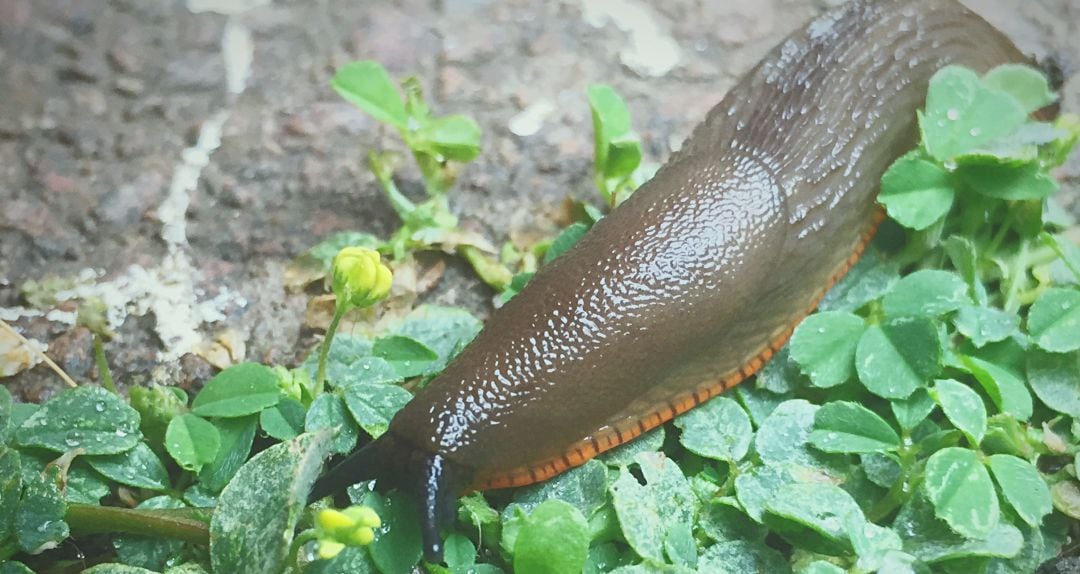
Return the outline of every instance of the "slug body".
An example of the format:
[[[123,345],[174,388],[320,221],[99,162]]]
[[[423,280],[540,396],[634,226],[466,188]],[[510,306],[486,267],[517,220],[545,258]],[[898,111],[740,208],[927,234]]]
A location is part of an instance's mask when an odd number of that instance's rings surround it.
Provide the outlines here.
[[[924,99],[929,78],[943,66],[957,62],[982,72],[999,63],[1027,61],[999,31],[952,0],[850,1],[791,35],[735,86],[656,176],[599,223],[571,250],[541,270],[521,293],[496,312],[475,340],[394,418],[387,432],[336,468],[316,486],[315,497],[372,477],[409,488],[421,495],[427,559],[441,557],[440,525],[453,515],[455,496],[465,490],[518,486],[546,479],[629,440],[720,393],[756,372],[786,341],[797,324],[856,260],[882,218],[874,200],[881,176],[893,160],[916,142],[915,112]]]

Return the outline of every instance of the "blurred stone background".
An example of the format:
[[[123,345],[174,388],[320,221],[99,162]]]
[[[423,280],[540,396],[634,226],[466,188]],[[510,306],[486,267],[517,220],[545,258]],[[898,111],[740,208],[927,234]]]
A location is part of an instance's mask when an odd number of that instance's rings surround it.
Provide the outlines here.
[[[591,82],[610,83],[627,99],[649,161],[663,161],[735,80],[786,34],[835,2],[820,0],[563,0],[540,2],[521,0],[186,0],[0,0],[0,317],[43,347],[77,382],[95,378],[90,332],[75,325],[74,302],[40,302],[25,296],[27,282],[57,281],[70,294],[103,298],[118,336],[105,347],[120,386],[154,381],[197,386],[216,371],[196,350],[221,337],[251,360],[292,364],[317,341],[318,332],[304,316],[312,295],[285,291],[283,275],[289,261],[333,232],[356,229],[386,237],[399,223],[366,167],[366,152],[374,146],[397,148],[396,138],[328,88],[334,68],[355,59],[378,59],[397,77],[417,74],[437,112],[470,114],[484,129],[484,153],[463,172],[450,201],[465,225],[498,244],[550,235],[564,197],[594,198],[591,176],[592,130],[584,89]],[[1054,57],[1066,72],[1063,109],[1080,112],[1080,5],[1073,0],[966,0],[967,4],[1011,35],[1023,49],[1041,58]],[[457,259],[446,258],[446,275],[424,299],[491,312],[491,295]],[[24,400],[44,400],[63,386],[43,364],[1,381]],[[1075,158],[1062,172],[1069,209],[1079,214],[1080,161]],[[406,172],[401,185],[416,192],[418,178]]]

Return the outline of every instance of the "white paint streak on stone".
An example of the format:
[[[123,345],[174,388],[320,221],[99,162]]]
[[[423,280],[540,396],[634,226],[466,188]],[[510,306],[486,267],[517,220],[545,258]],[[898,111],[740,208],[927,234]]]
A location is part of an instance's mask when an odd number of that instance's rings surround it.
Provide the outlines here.
[[[243,92],[250,77],[254,53],[254,46],[250,30],[239,23],[236,18],[228,18],[222,40],[222,52],[224,57],[227,88],[230,94],[239,94]]]
[[[202,173],[214,152],[220,145],[224,126],[230,115],[230,109],[226,107],[211,115],[202,124],[195,144],[183,150],[165,198],[156,213],[162,226],[161,237],[168,250],[159,265],[151,270],[138,265],[131,265],[123,275],[109,281],[98,281],[104,273],[91,269],[81,271],[77,287],[57,294],[58,300],[99,298],[106,304],[106,317],[111,328],[116,329],[130,316],[154,315],[156,332],[164,347],[158,359],[172,362],[204,341],[200,331],[202,325],[225,320],[225,309],[232,305],[245,306],[247,301],[223,287],[215,297],[207,299],[204,291],[196,286],[201,277],[189,254],[186,214]],[[252,7],[265,4],[267,0],[189,0],[188,7],[193,12],[215,12],[229,15],[222,38],[222,52],[226,73],[226,90],[235,96],[243,92],[250,77],[254,51],[251,34],[235,16]],[[38,310],[21,309],[0,309],[0,318],[7,320],[42,315]],[[61,323],[74,324],[75,314],[52,311],[46,317]]]
[[[229,16],[242,14],[247,11],[257,7],[269,4],[269,0],[188,0],[187,5],[189,11],[193,13],[200,13],[211,12]]]
[[[610,22],[629,35],[629,45],[620,52],[620,60],[639,75],[656,77],[665,75],[678,64],[682,56],[682,50],[672,36],[657,23],[658,15],[645,3],[635,0],[582,0],[583,11],[585,21],[594,27],[600,28]]]
[[[186,213],[190,203],[190,195],[196,188],[203,169],[208,165],[211,155],[220,145],[223,126],[229,115],[228,110],[220,110],[202,123],[196,143],[182,152],[182,160],[176,167],[167,196],[157,210],[158,219],[162,222],[162,237],[171,252],[187,244],[186,225]]]
[[[42,316],[43,312],[39,310],[25,307],[8,307],[6,308],[0,308],[0,320],[10,323],[15,322],[23,318],[34,318]]]
[[[510,119],[508,126],[511,132],[516,135],[524,137],[533,135],[539,132],[544,122],[556,108],[554,104],[548,100],[540,100],[530,105]]]

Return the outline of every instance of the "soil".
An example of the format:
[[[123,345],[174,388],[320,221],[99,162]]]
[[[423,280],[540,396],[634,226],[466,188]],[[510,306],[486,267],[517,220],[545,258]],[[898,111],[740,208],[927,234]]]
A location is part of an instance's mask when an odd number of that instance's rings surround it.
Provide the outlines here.
[[[71,295],[101,297],[117,335],[104,347],[120,386],[158,382],[196,388],[217,370],[196,347],[221,338],[253,360],[292,365],[318,340],[306,317],[311,294],[287,292],[282,274],[291,260],[333,232],[357,229],[386,237],[398,224],[365,164],[368,149],[400,147],[390,133],[331,91],[329,80],[337,66],[358,59],[380,60],[395,77],[418,75],[435,110],[473,116],[484,129],[484,154],[465,169],[450,202],[467,226],[496,243],[547,236],[557,229],[554,219],[565,196],[592,198],[590,117],[584,94],[588,83],[609,82],[627,99],[649,161],[662,162],[735,80],[786,34],[834,2],[823,0],[682,0],[651,4],[637,0],[575,0],[540,2],[521,0],[367,0],[363,2],[234,0],[140,1],[0,0],[0,245],[0,316],[28,337],[49,346],[49,354],[78,382],[95,379],[91,334],[76,325],[72,303],[32,306],[42,280],[59,280]],[[1063,109],[1080,112],[1080,5],[1071,0],[972,0],[968,3],[1040,59],[1052,58],[1064,70]],[[425,300],[490,312],[492,293],[451,257],[445,276]],[[43,400],[62,389],[62,382],[42,364],[3,381],[22,400]],[[1062,169],[1066,205],[1080,215],[1080,159]],[[417,174],[405,171],[401,183],[407,193],[417,191]]]

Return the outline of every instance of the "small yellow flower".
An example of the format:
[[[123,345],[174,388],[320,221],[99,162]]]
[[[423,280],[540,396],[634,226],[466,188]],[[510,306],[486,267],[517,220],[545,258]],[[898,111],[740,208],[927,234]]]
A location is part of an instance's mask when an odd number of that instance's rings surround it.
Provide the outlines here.
[[[337,556],[346,547],[342,543],[327,539],[319,539],[317,546],[317,553],[320,559],[331,559]]]
[[[320,558],[325,559],[333,558],[346,547],[356,547],[370,545],[375,539],[374,528],[381,526],[381,520],[374,510],[366,506],[354,505],[341,511],[334,509],[322,509],[315,516],[314,520],[318,546],[317,551]]]
[[[365,506],[352,506],[344,510],[344,513],[355,521],[356,523],[369,528],[377,528],[381,526],[381,519],[372,508]]]
[[[320,510],[316,516],[316,524],[320,529],[329,533],[335,534],[341,531],[352,529],[356,524],[356,520],[349,516],[345,513],[337,510],[328,508]]]
[[[351,532],[348,538],[348,546],[365,546],[371,544],[374,539],[374,532],[372,528],[368,527],[360,527]]]
[[[345,305],[359,308],[368,306],[386,297],[392,284],[392,274],[388,267],[381,263],[380,256],[377,251],[361,247],[346,247],[338,252],[333,261],[332,278],[333,289],[339,305]]]

